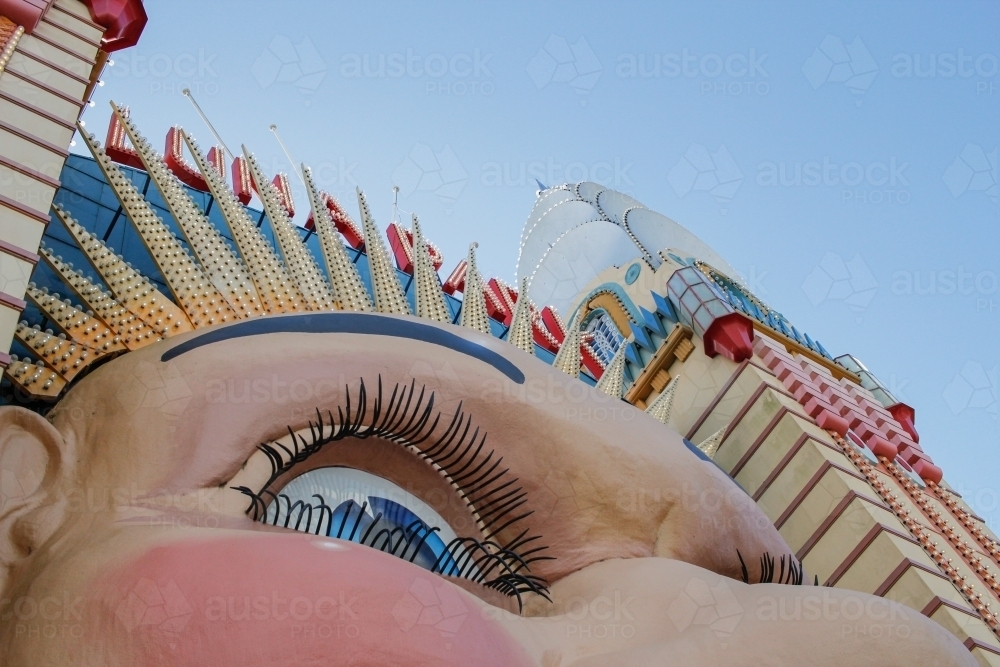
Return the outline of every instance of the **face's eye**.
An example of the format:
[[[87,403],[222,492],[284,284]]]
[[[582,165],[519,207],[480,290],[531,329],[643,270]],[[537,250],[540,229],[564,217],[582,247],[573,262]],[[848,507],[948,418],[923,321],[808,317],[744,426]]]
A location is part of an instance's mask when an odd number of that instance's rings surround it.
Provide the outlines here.
[[[522,593],[535,593],[548,598],[546,580],[530,573],[531,563],[553,558],[544,554],[548,548],[523,524],[533,513],[524,492],[499,455],[487,443],[487,435],[459,405],[454,413],[442,414],[434,409],[434,394],[409,383],[384,392],[380,377],[371,401],[363,379],[353,401],[350,388],[346,386],[344,405],[323,414],[318,410],[305,429],[296,430],[289,426],[287,436],[261,444],[228,485],[250,499],[246,515],[268,524],[314,534],[357,542],[409,561],[443,576],[464,578],[513,598],[523,607]],[[470,530],[458,530],[426,503],[369,467],[367,472],[341,462],[324,461],[324,457],[335,456],[338,447],[349,450],[367,441],[370,447],[389,446],[444,484],[463,513],[449,517],[470,523]],[[379,456],[365,456],[361,469],[378,462]]]
[[[363,471],[342,467],[325,467],[306,472],[285,485],[267,507],[263,521],[270,524],[359,543],[381,550],[435,572],[451,576],[476,576],[480,574],[473,558],[450,525],[434,509],[412,494],[386,479]]]

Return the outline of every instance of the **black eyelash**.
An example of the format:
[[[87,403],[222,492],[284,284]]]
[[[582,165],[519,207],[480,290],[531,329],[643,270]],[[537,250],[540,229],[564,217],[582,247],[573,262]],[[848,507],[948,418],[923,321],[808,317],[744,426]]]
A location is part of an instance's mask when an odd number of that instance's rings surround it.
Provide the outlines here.
[[[766,551],[760,558],[761,572],[759,580],[753,583],[775,583],[791,585],[802,585],[804,580],[804,570],[801,564],[792,556],[788,554],[788,570],[786,574],[786,555],[781,555],[779,562],[779,569],[777,579],[775,581],[775,559]],[[737,553],[741,567],[741,578],[744,583],[751,583],[746,565],[738,549]],[[814,585],[819,585],[817,574]]]
[[[326,516],[332,521],[332,510],[321,496],[315,506],[300,500],[293,504],[284,494],[276,495],[269,489],[279,477],[330,443],[350,438],[361,439],[376,437],[396,443],[435,465],[456,488],[479,524],[484,539],[456,538],[447,545],[446,551],[460,566],[456,575],[450,571],[439,573],[469,579],[517,599],[520,609],[523,593],[533,592],[548,598],[547,581],[530,573],[530,564],[553,558],[542,554],[549,547],[531,545],[541,538],[525,529],[505,544],[496,541],[498,535],[531,515],[532,511],[518,511],[527,501],[527,495],[509,474],[509,468],[500,468],[504,458],[491,449],[484,451],[486,436],[463,411],[460,402],[446,430],[425,448],[419,446],[432,437],[443,415],[434,411],[435,394],[422,386],[417,393],[414,380],[407,386],[396,383],[388,400],[384,401],[382,380],[379,375],[376,396],[372,404],[370,425],[364,425],[369,413],[367,388],[362,377],[353,410],[350,387],[346,387],[345,404],[337,409],[337,419],[329,409],[326,417],[317,409],[315,422],[309,421],[309,440],[288,428],[292,443],[290,448],[276,441],[257,445],[271,463],[271,473],[267,482],[258,493],[244,486],[232,487],[251,498],[246,512],[256,520],[267,522],[267,507],[270,502],[286,501],[285,527],[289,527],[293,511],[299,511],[294,527],[311,524],[314,511],[320,513],[320,525]],[[387,534],[380,550],[395,554],[405,539],[404,555],[417,535],[423,531],[422,541],[430,534],[410,525],[393,545],[393,533]],[[384,532],[380,531],[368,546],[373,546]],[[276,526],[279,514],[277,510],[274,517]]]

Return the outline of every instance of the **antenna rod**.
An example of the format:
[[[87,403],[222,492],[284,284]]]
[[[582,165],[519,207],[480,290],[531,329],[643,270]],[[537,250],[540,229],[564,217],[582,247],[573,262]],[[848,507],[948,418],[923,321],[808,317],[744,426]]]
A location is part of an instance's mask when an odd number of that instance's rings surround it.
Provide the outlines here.
[[[292,167],[299,179],[304,189],[305,185],[304,179],[291,155],[279,134],[276,124],[270,124],[269,129],[274,135]]]
[[[203,121],[210,130],[218,142],[223,148],[228,155],[230,159],[235,159],[234,155],[228,148],[193,96],[189,88],[185,88],[180,92],[188,98]]]

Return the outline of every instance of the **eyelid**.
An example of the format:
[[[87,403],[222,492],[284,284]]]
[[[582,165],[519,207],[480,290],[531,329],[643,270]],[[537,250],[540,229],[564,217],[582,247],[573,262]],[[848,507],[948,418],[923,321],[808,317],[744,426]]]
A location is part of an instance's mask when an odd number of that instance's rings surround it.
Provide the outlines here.
[[[289,426],[287,436],[261,444],[228,486],[249,497],[251,503],[245,512],[257,521],[266,515],[267,497],[275,497],[272,487],[278,479],[330,444],[341,440],[376,438],[397,444],[429,463],[450,483],[474,517],[480,530],[483,543],[529,568],[531,563],[553,558],[543,554],[549,547],[532,545],[541,538],[516,525],[532,515],[532,510],[517,512],[528,503],[527,493],[522,490],[508,468],[500,468],[504,458],[485,446],[487,434],[474,425],[472,415],[467,415],[459,404],[442,435],[434,437],[443,414],[434,410],[435,395],[423,386],[417,391],[414,380],[408,385],[395,384],[387,401],[379,375],[376,394],[369,410],[368,390],[362,377],[354,402],[349,385],[345,390],[344,405],[324,413],[316,409],[316,421],[310,421],[307,428],[297,432]],[[267,468],[261,461],[269,463],[270,473],[265,484],[250,487],[251,479]],[[501,532],[513,536],[500,543]],[[429,441],[430,445],[422,449],[420,445]]]

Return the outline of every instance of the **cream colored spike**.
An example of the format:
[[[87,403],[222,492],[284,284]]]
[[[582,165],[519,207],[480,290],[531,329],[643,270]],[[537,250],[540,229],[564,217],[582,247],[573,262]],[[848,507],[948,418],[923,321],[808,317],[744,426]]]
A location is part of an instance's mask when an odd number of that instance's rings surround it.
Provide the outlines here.
[[[15,355],[11,355],[12,360],[10,364],[3,372],[21,391],[35,398],[50,399],[57,398],[66,386],[67,382],[43,361],[33,362],[29,359],[19,360]]]
[[[621,344],[596,385],[597,389],[616,399],[620,399],[624,397],[625,381],[625,345],[629,342],[627,341]]]
[[[340,234],[337,230],[330,215],[315,186],[310,169],[302,163],[302,171],[309,201],[313,214],[314,228],[319,238],[320,243],[334,295],[341,309],[360,312],[370,312],[375,310],[370,298],[359,276],[356,265],[350,260]]]
[[[579,325],[579,313],[577,313],[570,322],[564,340],[557,353],[553,362],[554,367],[573,377],[579,378],[581,359],[581,333]]]
[[[47,289],[40,289],[33,283],[29,283],[25,297],[34,304],[58,330],[75,342],[80,343],[103,353],[120,352],[127,349],[118,336],[102,320],[75,307],[67,297],[64,301],[58,293],[49,293]]]
[[[315,311],[335,310],[335,301],[330,286],[298,232],[296,227],[288,217],[277,190],[272,183],[267,180],[253,155],[243,145],[242,150],[252,178],[269,220],[286,267],[309,309]]]
[[[182,135],[197,166],[208,186],[232,235],[238,251],[248,269],[263,308],[270,314],[276,314],[304,310],[301,295],[269,243],[257,228],[226,183],[225,179],[205,158],[194,140],[182,131]]]
[[[528,278],[523,276],[508,334],[507,341],[516,347],[530,354],[534,355],[530,301],[528,297]]]
[[[246,317],[264,314],[256,289],[244,265],[234,253],[218,231],[192,199],[178,178],[168,169],[161,156],[156,153],[146,139],[138,131],[125,110],[111,102],[113,109],[150,177],[161,193],[168,209],[178,225],[199,264],[208,275],[212,283],[233,311],[231,316]]]
[[[460,324],[464,327],[471,328],[486,334],[491,333],[485,300],[483,280],[478,270],[475,257],[475,250],[479,243],[470,243],[466,264]]]
[[[56,334],[50,330],[41,331],[37,324],[31,328],[23,320],[16,328],[15,339],[39,357],[62,378],[68,382],[93,361],[106,354],[104,351],[92,348],[76,341],[69,340],[64,333]]]
[[[162,339],[161,335],[154,330],[81,272],[76,270],[46,247],[42,246],[38,253],[90,311],[95,313],[94,317],[111,329],[129,350],[135,350]]]
[[[191,257],[175,236],[132,183],[98,145],[95,137],[78,124],[80,133],[147,249],[152,259],[159,269],[173,295],[189,322],[195,328],[231,321],[238,317],[202,269]]]
[[[183,310],[153,286],[147,278],[134,269],[99,239],[81,226],[62,209],[54,205],[54,211],[107,285],[116,299],[132,313],[164,337],[192,330],[192,325]]]
[[[396,272],[390,264],[388,254],[369,210],[365,196],[358,186],[357,191],[358,202],[363,226],[364,238],[376,311],[383,313],[411,314],[404,290],[400,284]]]
[[[646,408],[646,412],[665,425],[669,423],[677,385],[680,376],[675,376],[668,384],[655,400]]]
[[[434,269],[427,245],[420,228],[417,214],[412,214],[413,261],[416,314],[421,317],[445,323],[450,323],[451,319],[436,271]]]
[[[696,446],[710,458],[713,458],[721,445],[727,430],[727,426],[724,426],[710,436],[704,441]]]

